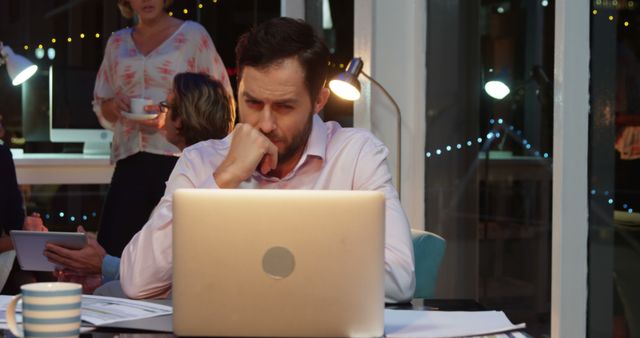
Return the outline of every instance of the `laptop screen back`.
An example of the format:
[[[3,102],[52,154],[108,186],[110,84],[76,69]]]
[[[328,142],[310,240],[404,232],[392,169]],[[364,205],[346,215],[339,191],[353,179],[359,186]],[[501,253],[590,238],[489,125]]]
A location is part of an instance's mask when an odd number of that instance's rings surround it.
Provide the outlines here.
[[[384,285],[384,194],[377,192],[355,191],[258,190],[221,190],[187,189],[175,191],[173,205],[173,283],[174,329],[177,335],[206,336],[358,337],[383,336]]]

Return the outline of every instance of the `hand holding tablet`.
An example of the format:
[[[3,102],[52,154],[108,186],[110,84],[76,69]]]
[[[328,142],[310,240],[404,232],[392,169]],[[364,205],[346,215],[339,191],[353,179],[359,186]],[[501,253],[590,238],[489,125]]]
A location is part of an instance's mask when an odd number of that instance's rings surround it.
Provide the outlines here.
[[[71,249],[81,249],[86,245],[87,241],[86,234],[77,232],[44,232],[32,231],[12,230],[10,234],[20,266],[23,270],[30,271],[55,271],[56,265],[48,261],[47,257],[43,254],[47,243],[53,243]]]

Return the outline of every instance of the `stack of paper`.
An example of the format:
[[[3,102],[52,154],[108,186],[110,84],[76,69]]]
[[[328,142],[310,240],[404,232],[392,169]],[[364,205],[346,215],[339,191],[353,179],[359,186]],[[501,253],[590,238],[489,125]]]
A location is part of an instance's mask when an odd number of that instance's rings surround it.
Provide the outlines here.
[[[82,295],[82,305],[81,316],[82,320],[97,326],[120,322],[154,317],[172,314],[172,307],[164,305],[143,301],[139,301],[121,298],[86,295]]]
[[[463,312],[435,311],[390,310],[385,310],[385,335],[389,338],[438,338],[463,337],[494,334],[526,328],[524,323],[515,325],[509,321],[505,314],[501,311],[485,311]]]

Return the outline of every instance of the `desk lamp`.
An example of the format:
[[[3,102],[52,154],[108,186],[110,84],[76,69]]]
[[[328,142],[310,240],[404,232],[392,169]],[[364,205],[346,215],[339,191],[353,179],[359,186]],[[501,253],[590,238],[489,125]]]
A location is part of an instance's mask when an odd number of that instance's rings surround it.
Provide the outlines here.
[[[357,77],[361,74],[379,87],[382,91],[389,99],[394,106],[396,111],[396,122],[397,136],[396,151],[398,159],[396,163],[397,183],[397,187],[398,195],[400,195],[401,187],[401,112],[398,104],[382,85],[362,70],[363,66],[363,62],[361,58],[357,57],[351,60],[345,71],[339,74],[329,82],[329,86],[332,92],[342,98],[350,101],[354,101],[360,98],[360,94],[361,88],[360,83]]]
[[[18,54],[15,54],[9,46],[5,46],[0,40],[0,65],[6,64],[7,70],[14,86],[18,86],[34,75],[38,68],[38,67],[24,57]]]

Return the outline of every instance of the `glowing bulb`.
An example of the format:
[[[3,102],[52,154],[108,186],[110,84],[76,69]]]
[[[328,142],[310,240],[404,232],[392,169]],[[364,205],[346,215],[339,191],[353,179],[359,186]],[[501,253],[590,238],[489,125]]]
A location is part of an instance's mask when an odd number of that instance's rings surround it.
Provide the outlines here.
[[[610,16],[608,17],[609,21],[613,21],[614,17],[612,16]]]
[[[80,35],[80,39],[81,37],[83,39],[85,36],[84,32],[83,34],[82,32]]]
[[[12,81],[12,85],[15,86],[19,85],[30,78],[30,77],[34,75],[38,68],[36,65],[32,65],[27,68],[18,74]]]
[[[169,16],[173,16],[173,12],[171,11],[167,14],[169,14]]]
[[[356,88],[350,84],[344,81],[336,80],[330,80],[329,85],[332,91],[342,98],[350,101],[354,101],[360,98],[360,91]]]
[[[29,46],[28,45],[24,45],[24,50],[28,50],[29,48]]]
[[[625,21],[624,24],[625,27],[628,27],[629,26],[629,22],[627,21]]]
[[[203,8],[203,4],[199,4],[198,7],[198,8],[202,9]]]
[[[186,14],[188,14],[188,10],[185,8],[184,10],[183,8],[183,13]]]
[[[47,53],[47,57],[51,60],[55,59],[56,53],[55,49],[53,48],[48,48]]]
[[[43,47],[42,43],[41,45],[40,43],[38,46],[38,49],[42,49]]]
[[[72,42],[72,38],[70,37],[68,37],[67,40],[68,43],[71,43]]]
[[[485,84],[484,88],[486,93],[493,98],[500,100],[504,99],[508,94],[509,96],[510,91],[509,87],[503,82],[494,80],[495,81],[489,81]]]
[[[44,49],[40,47],[35,50],[35,55],[37,59],[42,59],[44,57],[45,53]]]
[[[592,12],[593,15],[597,15],[598,12],[595,8]]]
[[[56,43],[58,41],[54,38],[52,38],[51,41],[52,43]]]

